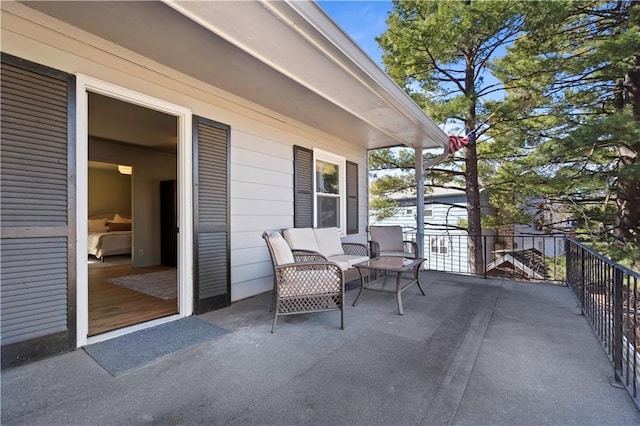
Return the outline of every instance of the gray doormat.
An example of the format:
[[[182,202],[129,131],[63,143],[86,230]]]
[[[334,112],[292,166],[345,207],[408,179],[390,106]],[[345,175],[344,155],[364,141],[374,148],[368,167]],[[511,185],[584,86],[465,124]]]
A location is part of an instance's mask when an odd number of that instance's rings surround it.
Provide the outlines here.
[[[229,332],[228,330],[206,322],[194,316],[193,316],[132,333],[102,342],[90,345],[84,347],[85,351],[101,366],[113,376],[118,376],[139,368],[150,365],[167,356],[178,351],[203,342],[214,339]]]
[[[125,276],[107,279],[108,282],[142,293],[165,300],[177,299],[177,269],[170,270],[160,271],[148,273]]]

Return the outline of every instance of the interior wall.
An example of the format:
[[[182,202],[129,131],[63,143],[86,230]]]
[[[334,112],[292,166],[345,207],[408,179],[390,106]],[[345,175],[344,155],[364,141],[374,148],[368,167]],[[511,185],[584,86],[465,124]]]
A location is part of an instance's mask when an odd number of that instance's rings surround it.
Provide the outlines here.
[[[89,136],[89,151],[88,156],[90,161],[96,161],[132,165],[133,173],[131,177],[133,181],[132,206],[133,231],[132,252],[134,267],[140,267],[160,264],[160,181],[176,179],[177,169],[177,154],[145,149],[131,145],[96,139]]]
[[[89,217],[105,214],[118,213],[131,218],[131,206],[132,202],[131,183],[131,176],[120,173],[116,170],[89,168],[88,173],[88,213]]]

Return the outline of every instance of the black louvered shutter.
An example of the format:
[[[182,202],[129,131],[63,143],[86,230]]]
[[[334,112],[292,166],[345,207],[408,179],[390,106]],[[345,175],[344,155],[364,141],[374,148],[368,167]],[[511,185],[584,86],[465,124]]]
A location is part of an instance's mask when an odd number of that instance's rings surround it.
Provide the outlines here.
[[[230,305],[231,301],[230,294],[229,234],[229,139],[230,127],[201,117],[193,116],[194,162],[194,311],[198,314]]]
[[[346,202],[347,206],[346,210],[347,220],[347,234],[357,234],[359,231],[358,198],[358,164],[353,162],[347,161],[346,164]]]
[[[75,237],[75,188],[73,181],[75,158],[74,110],[75,80],[73,76],[2,53],[1,75],[1,150],[0,218],[2,234],[0,249],[1,257],[1,330],[3,351],[2,364],[7,366],[21,358],[59,352],[75,345],[75,273]]]
[[[294,227],[299,228],[308,228],[313,227],[313,212],[314,204],[313,181],[314,172],[313,161],[313,151],[299,146],[294,146]]]

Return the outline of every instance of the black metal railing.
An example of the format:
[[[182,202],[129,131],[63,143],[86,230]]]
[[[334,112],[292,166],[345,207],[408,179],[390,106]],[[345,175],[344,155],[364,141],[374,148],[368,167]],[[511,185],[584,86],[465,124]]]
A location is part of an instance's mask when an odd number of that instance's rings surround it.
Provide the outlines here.
[[[480,275],[484,277],[494,277],[525,281],[541,281],[559,284],[565,284],[565,234],[482,235],[482,264],[473,266],[469,256],[470,236],[463,232],[446,231],[441,233],[426,232],[424,238],[424,269],[455,273]],[[416,228],[404,228],[404,236],[406,240],[416,241]]]
[[[625,387],[640,409],[640,399],[638,393],[640,378],[640,352],[638,308],[640,274],[630,270],[606,258],[578,241],[567,239],[566,244],[567,264],[567,275],[566,282],[573,291],[580,303],[583,314],[588,318],[604,349],[612,363],[616,377]]]

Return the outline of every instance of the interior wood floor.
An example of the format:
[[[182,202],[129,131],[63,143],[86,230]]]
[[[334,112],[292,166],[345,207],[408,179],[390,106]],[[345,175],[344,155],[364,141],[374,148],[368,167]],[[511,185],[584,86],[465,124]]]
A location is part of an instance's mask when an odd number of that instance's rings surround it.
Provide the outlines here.
[[[89,336],[91,336],[124,327],[178,313],[177,299],[169,300],[164,300],[109,283],[107,279],[117,277],[166,270],[175,268],[160,265],[140,268],[134,268],[131,264],[106,267],[90,268],[88,272],[89,292]]]

